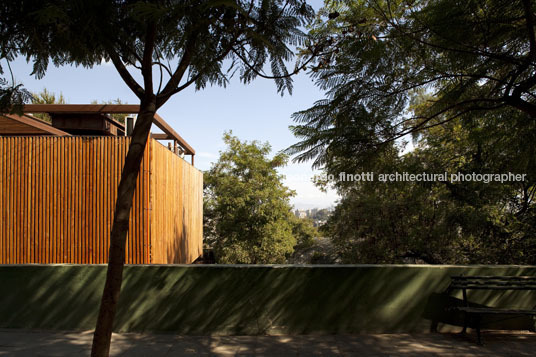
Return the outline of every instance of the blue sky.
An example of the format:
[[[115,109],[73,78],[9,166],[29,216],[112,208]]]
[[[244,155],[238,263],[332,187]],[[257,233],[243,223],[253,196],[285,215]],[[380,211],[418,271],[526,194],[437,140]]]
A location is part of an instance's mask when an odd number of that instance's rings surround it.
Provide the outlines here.
[[[209,169],[212,162],[217,160],[219,151],[224,149],[222,138],[224,131],[231,130],[240,140],[253,140],[268,141],[272,146],[274,152],[281,151],[297,141],[288,128],[292,123],[291,117],[292,113],[309,107],[324,96],[304,72],[294,77],[294,88],[292,96],[278,94],[274,83],[270,80],[259,78],[248,85],[241,84],[237,78],[233,78],[227,88],[213,86],[197,92],[192,87],[179,93],[170,99],[158,112],[196,151],[196,167],[202,170]],[[120,98],[124,103],[137,104],[138,100],[123,82],[112,65],[107,63],[88,69],[82,67],[66,66],[58,68],[51,65],[44,78],[38,80],[31,76],[31,64],[27,64],[24,59],[18,59],[11,65],[17,81],[23,83],[26,88],[33,92],[38,92],[46,88],[55,93],[63,93],[68,103],[75,104],[88,103],[94,100],[105,101]],[[298,194],[290,201],[297,208],[329,207],[338,198],[334,192],[322,193],[310,181],[312,174],[311,163],[297,164],[290,162],[288,166],[279,171],[286,176],[285,183]],[[308,2],[318,9],[322,2],[317,0]]]

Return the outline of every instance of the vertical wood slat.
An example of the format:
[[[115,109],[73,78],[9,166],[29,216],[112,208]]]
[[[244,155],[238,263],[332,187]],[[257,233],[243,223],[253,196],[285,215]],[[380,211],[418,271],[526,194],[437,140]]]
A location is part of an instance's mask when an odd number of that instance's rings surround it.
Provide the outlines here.
[[[11,217],[13,216],[8,213],[13,210],[12,204],[13,194],[9,194],[13,191],[13,185],[14,181],[13,177],[8,174],[12,171],[12,154],[13,156],[12,147],[12,143],[10,139],[6,139],[6,151],[7,155],[6,162],[6,173],[5,177],[6,181],[7,191],[5,191],[6,197],[6,204],[5,208],[6,220],[6,251],[7,253],[5,259],[6,263],[12,263],[13,252],[12,251],[13,244],[12,243],[12,237],[13,231],[11,223]]]
[[[6,257],[6,251],[7,247],[6,240],[6,226],[5,213],[3,208],[0,212],[0,261],[5,261]],[[7,161],[6,153],[5,141],[0,141],[0,172],[6,172],[6,159]],[[5,195],[6,187],[6,183],[4,175],[0,174],[0,207],[6,207],[6,193]]]
[[[88,198],[89,185],[88,164],[88,151],[86,146],[87,142],[86,138],[82,138],[83,144],[81,152],[82,164],[82,174],[81,181],[83,185],[82,190],[83,194],[81,195],[82,201],[81,221],[82,225],[82,236],[83,238],[81,243],[82,253],[81,262],[88,263],[88,258],[87,254],[88,246],[88,215],[89,215],[87,202]]]
[[[21,173],[21,167],[23,162],[22,151],[23,153],[22,141],[19,141],[17,147],[17,161],[14,163],[17,168],[17,185],[16,189],[17,195],[15,204],[17,216],[15,221],[16,227],[16,233],[18,237],[22,237],[22,206],[21,208],[22,190],[23,176]],[[21,243],[20,239],[15,241],[15,248],[15,262],[20,264],[21,260]]]
[[[18,215],[14,216],[12,220],[12,227],[14,235],[13,234],[12,241],[13,247],[12,249],[13,253],[13,257],[12,259],[13,263],[18,263],[18,246],[15,237],[19,236],[19,226],[17,220],[19,214],[18,209],[17,202],[19,197],[20,191],[19,183],[20,177],[19,173],[14,173],[13,177],[14,185],[14,190],[15,194],[12,200],[13,211]],[[12,160],[11,164],[12,168],[18,171],[19,168],[16,165],[17,162],[20,162],[19,152],[20,152],[18,145],[20,145],[17,141],[17,146],[14,148],[15,160]]]
[[[155,220],[155,211],[156,211],[154,206],[155,202],[154,195],[155,197],[155,185],[153,184],[155,167],[155,146],[151,140],[148,145],[149,147],[149,181],[148,179],[149,187],[149,198],[148,205],[150,216],[150,221],[151,223],[149,227],[148,242],[149,259],[148,262],[151,263],[157,261],[156,249],[156,245],[154,241],[154,237],[156,236],[156,225],[154,224]]]
[[[64,211],[62,216],[63,222],[62,228],[63,230],[63,247],[62,251],[63,255],[62,258],[63,262],[70,262],[70,252],[71,248],[70,241],[70,218],[69,220],[70,205],[72,204],[72,200],[68,199],[72,190],[70,178],[72,174],[72,171],[70,166],[71,162],[70,149],[70,140],[65,140],[65,146],[63,162],[64,166],[64,190],[63,197],[62,201],[65,201]]]
[[[45,206],[44,217],[46,225],[45,230],[44,248],[45,252],[44,255],[45,263],[50,263],[51,261],[51,228],[51,223],[50,221],[52,216],[51,211],[51,186],[52,182],[51,177],[53,169],[53,163],[51,160],[51,151],[53,147],[51,141],[47,141],[45,151],[45,171],[44,169],[45,181],[44,188],[46,193],[46,197],[44,198]]]
[[[184,160],[171,152],[164,146],[154,140],[151,140],[150,187],[149,207],[151,208],[150,230],[151,262],[157,264],[190,263],[202,254],[202,173]]]
[[[52,209],[51,216],[51,230],[53,239],[51,239],[52,245],[52,254],[51,259],[52,263],[58,263],[58,246],[59,244],[57,215],[58,209],[57,201],[58,199],[59,177],[62,176],[59,171],[60,169],[58,157],[58,153],[59,149],[57,143],[57,139],[55,136],[52,148],[53,148],[52,153],[53,170],[51,171],[52,177],[52,186],[51,205]]]
[[[8,196],[7,200],[8,202],[7,209],[8,207],[7,216],[7,224],[8,244],[7,248],[8,254],[6,259],[8,263],[14,263],[13,259],[14,257],[13,239],[14,233],[13,215],[8,213],[14,211],[14,198],[15,180],[16,182],[15,176],[12,174],[7,177],[9,187],[6,193]],[[8,150],[9,154],[8,157],[9,162],[8,167],[8,173],[14,171],[13,164],[14,149],[13,144],[14,144],[13,140],[8,140]]]
[[[124,137],[0,137],[0,264],[12,263],[107,263],[109,238],[119,181],[130,138]],[[202,252],[202,173],[157,142],[151,139],[147,146],[137,182],[127,241],[126,263],[135,264],[166,263],[192,263]]]
[[[82,170],[82,158],[81,156],[82,152],[81,147],[82,141],[74,139],[75,146],[74,155],[74,159],[76,163],[75,171],[75,180],[76,194],[75,199],[76,205],[73,218],[75,219],[74,226],[75,239],[74,240],[75,251],[76,251],[74,263],[78,263],[78,264],[82,262],[82,225],[81,223],[83,218],[82,213],[82,198],[83,192],[82,187],[83,183]]]
[[[107,263],[109,238],[119,180],[130,138],[124,137],[67,137],[0,137],[0,264],[51,263]],[[147,168],[138,177],[137,189],[130,226],[129,243],[130,250],[126,263],[149,263],[144,248],[148,249],[144,243],[149,241],[149,219],[143,216],[149,214],[148,206],[149,194],[149,160],[147,151],[142,166]]]
[[[0,261],[4,261],[6,252],[5,233],[5,227],[4,210],[0,210]],[[5,170],[6,153],[5,152],[4,141],[0,141],[0,172],[4,172]],[[5,188],[5,182],[4,175],[0,174],[0,207],[5,207],[5,199],[4,201],[5,196],[4,192]]]

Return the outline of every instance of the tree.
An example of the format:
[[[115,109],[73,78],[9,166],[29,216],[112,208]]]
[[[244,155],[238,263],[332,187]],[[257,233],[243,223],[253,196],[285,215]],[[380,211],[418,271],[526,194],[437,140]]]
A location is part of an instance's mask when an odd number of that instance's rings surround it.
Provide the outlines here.
[[[510,171],[527,174],[527,181],[520,183],[497,184],[440,182],[431,184],[330,181],[343,197],[326,228],[335,239],[348,261],[401,262],[408,258],[431,262],[533,262],[536,256],[533,235],[535,182],[534,175],[534,143],[536,111],[536,80],[535,3],[528,0],[510,2],[437,0],[429,1],[348,1],[328,1],[310,28],[311,36],[326,45],[311,69],[311,75],[321,89],[326,90],[326,99],[317,101],[313,107],[294,114],[296,125],[290,128],[300,141],[287,150],[298,161],[314,160],[313,165],[336,177],[341,173],[406,171],[410,173],[433,172],[489,173]],[[413,135],[417,150],[401,158],[401,140]]]
[[[318,231],[315,227],[311,218],[299,218],[295,215],[291,215],[291,220],[293,228],[292,232],[297,242],[294,248],[296,250],[302,249],[306,249],[310,247],[314,244],[313,240],[319,236]]]
[[[261,264],[284,263],[298,241],[293,235],[294,223],[289,199],[294,193],[282,184],[282,176],[278,174],[277,168],[285,165],[287,160],[285,155],[277,154],[271,160],[268,156],[271,150],[268,143],[262,144],[258,142],[243,142],[229,133],[225,133],[223,139],[227,146],[226,150],[220,153],[220,158],[204,176],[205,188],[205,203],[204,207],[205,233],[207,242],[213,246],[216,260],[221,263],[244,264]]]
[[[504,108],[511,108],[536,120],[536,76],[535,3],[529,0],[507,1],[465,1],[445,0],[423,1],[348,1],[331,1],[320,13],[311,29],[311,35],[321,42],[330,44],[324,49],[325,55],[318,58],[311,72],[319,87],[326,91],[327,99],[318,101],[312,108],[293,114],[297,125],[291,128],[300,141],[287,152],[297,155],[299,162],[315,158],[314,165],[320,167],[342,156],[358,156],[364,160],[381,151],[383,145],[413,133],[476,113],[494,112]],[[412,100],[423,93],[432,94],[429,107],[418,114],[408,110]]]
[[[136,180],[154,115],[172,96],[192,85],[201,90],[208,84],[227,85],[230,76],[237,70],[246,84],[258,76],[274,78],[279,91],[291,90],[291,79],[284,63],[294,56],[288,46],[303,43],[305,37],[299,28],[311,18],[312,9],[302,1],[293,0],[235,1],[104,1],[41,1],[29,0],[18,3],[5,3],[0,8],[0,41],[3,57],[8,58],[21,54],[34,62],[34,73],[39,79],[43,76],[50,61],[57,65],[72,63],[89,67],[105,61],[111,61],[124,82],[140,100],[140,108],[119,185],[111,235],[108,270],[93,343],[92,356],[106,356],[109,352],[112,328],[121,285],[129,217]],[[273,76],[264,75],[263,68],[266,63],[270,64]],[[138,70],[142,80],[140,84],[131,72]],[[229,72],[223,68],[224,61],[230,64]]]
[[[342,197],[323,229],[327,236],[331,238],[344,263],[394,264],[399,263],[418,262],[431,264],[444,263],[452,263],[459,257],[454,253],[459,237],[459,226],[456,221],[455,216],[457,206],[449,197],[447,188],[439,183],[427,182],[380,182],[379,174],[399,172],[421,173],[426,165],[422,157],[410,156],[399,157],[397,151],[393,150],[390,155],[385,155],[382,159],[377,161],[374,170],[375,175],[374,180],[340,183],[339,188]]]
[[[456,264],[533,264],[536,259],[536,244],[534,226],[536,219],[536,206],[534,202],[536,190],[536,161],[535,156],[536,122],[511,108],[498,117],[499,112],[489,113],[485,116],[475,115],[463,124],[454,121],[425,130],[416,138],[414,150],[404,155],[394,145],[380,157],[369,163],[366,169],[376,173],[375,181],[337,182],[336,186],[342,198],[326,226],[326,232],[333,240],[345,263],[401,263],[414,262]],[[478,173],[484,175],[507,172],[527,175],[524,181],[515,182],[451,181],[449,175]],[[379,182],[379,174],[395,172],[413,174],[448,174],[447,180],[412,182]]]

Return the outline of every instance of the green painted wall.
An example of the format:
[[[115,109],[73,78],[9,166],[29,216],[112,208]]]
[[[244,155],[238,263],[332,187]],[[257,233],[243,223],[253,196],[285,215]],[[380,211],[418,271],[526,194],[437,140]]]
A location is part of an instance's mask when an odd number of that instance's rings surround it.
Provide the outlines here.
[[[444,306],[457,300],[461,295],[449,297],[443,293],[449,284],[449,275],[536,275],[536,266],[426,266],[404,265],[306,266],[169,266],[137,266],[125,267],[124,281],[116,327],[116,331],[170,331],[183,334],[254,334],[277,333],[302,334],[306,333],[407,332],[429,331],[435,319],[440,329],[460,328],[461,315],[445,312]],[[94,329],[106,268],[102,265],[38,265],[16,266],[2,265],[0,269],[0,328],[81,329]],[[469,297],[472,302],[494,306],[533,308],[536,304],[536,292],[494,292],[470,292]],[[507,318],[499,316],[484,322],[489,327],[513,327],[526,329],[534,326],[530,318]]]

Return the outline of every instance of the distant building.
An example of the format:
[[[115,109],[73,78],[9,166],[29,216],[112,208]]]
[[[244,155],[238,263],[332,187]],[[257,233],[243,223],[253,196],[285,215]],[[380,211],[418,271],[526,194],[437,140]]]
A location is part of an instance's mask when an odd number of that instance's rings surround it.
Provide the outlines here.
[[[332,207],[328,208],[322,208],[324,209],[315,208],[306,210],[296,209],[294,212],[295,216],[301,219],[310,219],[315,227],[319,227],[326,224],[328,217],[332,214],[333,208]]]

